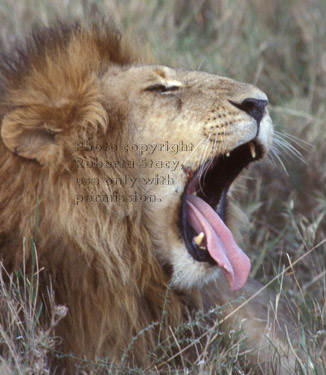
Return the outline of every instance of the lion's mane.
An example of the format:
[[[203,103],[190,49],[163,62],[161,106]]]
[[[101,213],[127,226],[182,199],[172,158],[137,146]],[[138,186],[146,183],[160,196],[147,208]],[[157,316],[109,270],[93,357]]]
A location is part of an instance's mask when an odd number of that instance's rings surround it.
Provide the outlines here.
[[[151,57],[119,34],[114,27],[100,21],[86,27],[81,27],[78,23],[68,26],[59,23],[53,28],[36,29],[25,43],[17,43],[14,51],[0,55],[0,181],[0,259],[7,271],[12,272],[24,266],[31,272],[34,263],[33,240],[36,244],[38,260],[39,290],[43,304],[41,321],[46,328],[51,322],[52,295],[48,296],[48,286],[52,285],[56,304],[68,306],[68,314],[57,324],[55,335],[61,339],[57,350],[67,354],[65,362],[55,356],[53,361],[70,374],[76,373],[69,354],[89,360],[104,356],[115,362],[125,359],[131,364],[143,366],[151,353],[160,361],[160,343],[175,333],[174,328],[199,316],[198,311],[204,310],[203,321],[215,329],[215,318],[207,316],[219,306],[223,306],[223,330],[240,326],[252,350],[251,361],[266,369],[265,373],[289,373],[294,371],[294,357],[287,342],[289,337],[298,337],[287,314],[287,305],[272,293],[260,292],[261,285],[247,278],[250,269],[248,259],[236,245],[228,228],[237,229],[234,218],[239,217],[227,189],[242,168],[264,156],[272,142],[273,126],[266,107],[268,96],[254,86],[204,72],[190,71],[152,64]],[[139,171],[140,154],[120,146],[140,142],[160,144],[166,139],[177,143],[184,139],[198,146],[185,158],[183,153],[173,155],[179,166],[175,173],[175,184],[145,186],[139,177],[149,178],[154,172],[149,168]],[[199,169],[221,185],[219,200],[225,220],[223,225],[204,199],[191,196],[195,185],[207,181],[194,172]],[[207,222],[202,225],[206,237],[215,236],[224,241],[225,251],[213,250],[216,262],[201,257],[204,248],[195,248],[193,234],[184,221],[188,220]],[[120,199],[103,202],[100,197],[141,196],[146,193],[163,196],[154,204],[137,199]],[[76,147],[81,141],[90,145],[110,144],[105,152],[91,152],[85,147]],[[130,164],[139,168],[99,168],[108,161]],[[162,153],[153,157],[154,162],[170,165],[171,155]],[[192,336],[200,340],[202,327],[185,324]],[[126,175],[134,184],[105,184],[106,179],[122,181]],[[80,204],[79,197],[99,197],[99,201]],[[234,282],[226,277],[236,274],[239,282],[235,292],[230,292]],[[194,199],[197,205],[187,216],[185,206],[190,207]],[[181,344],[175,340],[176,351],[188,343],[187,338]],[[205,169],[214,157],[215,162],[209,173]],[[215,192],[216,184],[210,186],[202,192]],[[79,161],[91,163],[92,167],[80,167]],[[208,228],[212,221],[207,217],[213,217],[214,230]],[[246,302],[239,306],[240,297],[247,298]],[[223,255],[231,264],[226,268]],[[233,260],[225,253],[231,249]]]
[[[12,271],[22,266],[22,244],[25,237],[27,263],[31,262],[29,243],[35,232],[35,213],[37,208],[39,217],[36,245],[41,273],[41,295],[46,299],[48,281],[52,282],[56,303],[68,306],[68,314],[58,326],[57,335],[62,337],[62,350],[90,358],[106,354],[113,359],[119,359],[131,340],[140,330],[154,322],[161,322],[170,270],[163,270],[152,253],[153,241],[149,232],[154,213],[141,210],[141,202],[123,202],[107,205],[76,205],[72,197],[89,191],[89,186],[79,186],[73,182],[77,172],[74,162],[74,142],[79,139],[89,139],[94,143],[101,143],[105,134],[110,134],[110,143],[115,144],[128,143],[128,128],[124,118],[128,107],[123,101],[117,101],[113,90],[111,102],[103,101],[100,78],[104,71],[119,69],[132,63],[144,62],[144,57],[136,53],[130,43],[121,40],[119,33],[113,27],[102,24],[85,29],[76,24],[70,27],[58,25],[54,28],[35,30],[25,44],[18,45],[14,52],[1,55],[0,110],[1,131],[0,156],[1,194],[0,199],[0,235],[1,257],[7,270]],[[165,307],[164,324],[160,331],[163,338],[169,327],[179,324],[192,306],[201,306],[201,298],[195,293],[191,298],[171,290]],[[133,349],[133,360],[142,364],[146,353],[155,343],[155,328],[136,339]],[[78,176],[85,178],[104,177],[102,169],[86,169],[78,170]],[[97,160],[124,160],[126,153],[109,152],[97,154]],[[125,186],[108,187],[110,194],[133,193]],[[109,172],[111,178],[118,178],[123,171],[111,168]],[[100,187],[94,186],[91,193],[101,194]],[[137,175],[137,169],[128,172]]]

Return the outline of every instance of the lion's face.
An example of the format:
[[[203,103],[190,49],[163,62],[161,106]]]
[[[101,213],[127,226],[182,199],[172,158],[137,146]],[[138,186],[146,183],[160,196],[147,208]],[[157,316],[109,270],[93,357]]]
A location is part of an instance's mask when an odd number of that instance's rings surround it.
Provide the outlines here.
[[[201,72],[170,68],[163,66],[137,66],[109,73],[105,76],[104,92],[110,92],[114,86],[113,106],[119,106],[119,102],[127,103],[128,109],[127,120],[129,132],[128,150],[136,152],[139,166],[138,175],[143,195],[155,197],[145,201],[142,206],[152,218],[150,228],[155,247],[155,253],[162,265],[172,266],[174,283],[181,287],[188,287],[208,280],[222,271],[232,289],[242,288],[246,280],[250,269],[250,261],[237,245],[228,227],[229,221],[227,210],[228,201],[227,194],[231,184],[240,172],[252,161],[262,158],[266,153],[271,143],[273,131],[272,122],[266,109],[267,101],[266,95],[256,87],[218,76]]]
[[[105,356],[114,361],[124,361],[127,351],[131,363],[144,366],[149,353],[156,353],[157,341],[170,343],[171,327],[181,327],[187,318],[203,307],[205,312],[213,306],[227,304],[240,295],[253,295],[257,289],[250,281],[240,294],[229,293],[223,281],[200,288],[201,284],[220,276],[226,279],[231,289],[236,290],[245,284],[250,268],[249,260],[236,243],[230,229],[237,232],[236,215],[231,196],[232,184],[242,170],[252,162],[264,157],[272,142],[273,128],[266,106],[268,102],[265,94],[253,86],[207,73],[144,64],[145,55],[137,51],[108,24],[95,23],[85,28],[76,23],[37,30],[26,42],[0,59],[0,160],[1,195],[0,200],[0,260],[10,272],[21,267],[34,273],[35,254],[31,239],[36,240],[40,293],[49,304],[45,309],[44,320],[48,319],[53,311],[52,294],[48,300],[48,280],[53,287],[56,303],[68,307],[67,317],[58,324],[56,334],[63,339],[61,351],[91,360]],[[243,327],[251,345],[264,347],[262,339],[269,343],[274,326],[266,327],[269,301],[260,298],[246,306],[233,317],[241,322],[247,320]],[[152,323],[161,320],[164,311],[164,320],[158,337]],[[167,301],[167,284],[172,280],[174,284]],[[277,323],[282,325],[278,298]]]
[[[265,94],[253,86],[207,73],[170,68],[163,66],[138,64],[129,47],[120,44],[118,37],[110,31],[106,34],[95,28],[81,32],[78,28],[57,34],[56,38],[50,33],[27,45],[25,60],[17,59],[18,54],[1,68],[5,98],[0,113],[2,119],[1,136],[7,152],[11,151],[12,163],[21,171],[21,158],[25,159],[26,174],[37,176],[33,192],[25,195],[31,199],[25,204],[27,213],[35,203],[35,193],[39,191],[43,217],[52,217],[56,212],[56,238],[69,238],[68,242],[81,242],[85,253],[98,252],[106,259],[109,247],[113,249],[115,260],[107,259],[109,269],[112,262],[121,264],[122,252],[137,251],[132,242],[143,243],[144,233],[149,231],[151,240],[145,249],[152,248],[161,265],[172,272],[174,284],[183,287],[198,284],[216,276],[221,269],[232,289],[241,288],[246,281],[250,267],[249,260],[236,244],[228,227],[231,227],[227,193],[236,176],[251,162],[263,157],[270,146],[273,132],[270,118],[266,109],[267,99]],[[144,232],[135,229],[131,239],[123,243],[113,228],[125,225],[125,217],[134,219],[140,210],[144,220],[138,219]],[[117,150],[99,153],[75,149],[75,143],[86,141],[93,143],[113,144]],[[119,195],[149,197],[136,203],[102,200],[106,195],[112,197]],[[85,204],[87,193],[95,197],[92,206]],[[96,168],[112,161],[118,163],[108,168]],[[84,168],[88,160],[95,163],[92,168]],[[133,164],[131,169],[120,161],[128,162],[129,158]],[[33,43],[41,45],[33,49]],[[88,239],[81,238],[84,232]]]

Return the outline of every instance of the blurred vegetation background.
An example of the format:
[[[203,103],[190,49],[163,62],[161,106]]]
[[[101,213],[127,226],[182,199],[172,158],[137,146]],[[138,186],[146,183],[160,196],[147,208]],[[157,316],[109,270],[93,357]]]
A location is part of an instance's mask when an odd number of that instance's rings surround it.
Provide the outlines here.
[[[277,132],[277,146],[280,160],[275,156],[250,168],[242,182],[242,189],[246,194],[239,194],[240,205],[248,215],[250,223],[244,235],[245,249],[251,254],[253,265],[251,274],[261,281],[269,280],[277,273],[316,245],[316,249],[291,270],[285,278],[283,288],[289,297],[295,297],[306,320],[306,324],[313,333],[323,335],[324,345],[326,337],[326,244],[318,245],[326,236],[326,0],[275,0],[271,1],[249,0],[60,0],[54,1],[36,0],[0,0],[0,49],[8,49],[13,42],[30,31],[33,24],[50,24],[58,18],[66,20],[90,20],[95,13],[111,18],[122,32],[135,38],[141,45],[147,44],[158,63],[208,71],[257,85],[268,94],[270,101],[270,110]],[[286,139],[297,151],[283,144]]]

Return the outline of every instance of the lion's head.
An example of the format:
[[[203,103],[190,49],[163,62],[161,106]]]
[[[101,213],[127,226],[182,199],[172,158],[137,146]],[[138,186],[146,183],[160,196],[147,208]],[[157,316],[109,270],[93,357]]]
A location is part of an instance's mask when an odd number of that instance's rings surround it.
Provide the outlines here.
[[[108,354],[114,358],[120,357],[132,336],[151,322],[161,318],[167,282],[172,281],[175,288],[167,308],[167,327],[182,321],[187,314],[184,310],[202,306],[200,288],[202,284],[217,277],[221,270],[231,289],[239,289],[245,284],[250,268],[249,260],[236,243],[228,227],[232,227],[231,206],[228,202],[228,190],[239,173],[252,162],[263,157],[270,147],[273,130],[266,106],[268,102],[265,94],[253,86],[216,75],[146,63],[113,29],[104,25],[84,29],[78,25],[41,30],[11,54],[2,56],[1,71],[0,117],[1,121],[0,174],[2,179],[0,228],[1,256],[6,266],[12,270],[21,264],[21,239],[34,233],[36,204],[39,217],[37,239],[39,261],[45,275],[50,275],[58,302],[68,305],[69,313],[59,334],[64,338],[63,346],[78,354],[92,356]],[[143,350],[152,339],[141,342],[133,357],[141,363]]]
[[[108,78],[106,82],[107,92],[112,87],[118,87],[119,96],[128,102],[129,110],[127,119],[130,131],[129,142],[138,146],[137,163],[144,168],[139,169],[139,181],[143,178],[164,177],[150,185],[142,186],[141,194],[152,195],[160,199],[146,200],[142,206],[154,216],[150,228],[152,237],[156,239],[155,254],[162,264],[168,264],[173,268],[173,280],[181,287],[190,287],[217,275],[221,269],[233,289],[242,288],[247,278],[250,267],[249,260],[236,244],[227,226],[233,220],[228,213],[228,190],[239,173],[252,162],[263,157],[271,144],[272,134],[272,124],[266,106],[268,102],[266,95],[261,91],[253,86],[215,75],[199,72],[154,65],[142,65],[134,67],[129,67]]]

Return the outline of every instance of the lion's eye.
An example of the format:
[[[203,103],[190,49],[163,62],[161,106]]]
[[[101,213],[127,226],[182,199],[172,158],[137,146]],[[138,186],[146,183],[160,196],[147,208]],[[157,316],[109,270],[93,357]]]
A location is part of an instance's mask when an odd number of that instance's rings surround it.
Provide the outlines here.
[[[146,88],[146,91],[152,91],[160,93],[166,93],[174,91],[177,91],[179,88],[180,87],[175,85],[167,86],[166,86],[162,84],[154,84],[156,85],[152,85]]]

